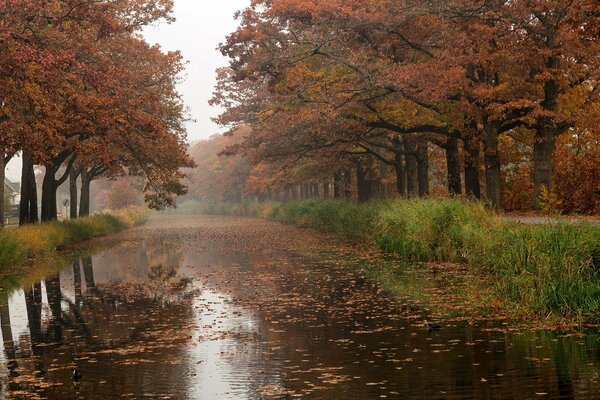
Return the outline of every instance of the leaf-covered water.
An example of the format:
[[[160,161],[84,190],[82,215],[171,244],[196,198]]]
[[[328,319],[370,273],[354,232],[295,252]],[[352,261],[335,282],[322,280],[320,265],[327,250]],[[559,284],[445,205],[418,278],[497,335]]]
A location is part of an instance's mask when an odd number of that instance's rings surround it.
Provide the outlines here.
[[[504,321],[441,320],[442,330],[429,332],[422,324],[429,312],[409,298],[391,298],[373,282],[343,262],[323,261],[314,255],[324,252],[344,254],[348,249],[325,236],[274,223],[251,219],[195,217],[157,218],[146,227],[130,231],[112,248],[68,265],[59,273],[1,297],[0,313],[2,340],[0,383],[4,398],[92,399],[131,398],[224,399],[301,398],[311,399],[444,398],[451,399],[600,398],[600,351],[597,335],[509,331]],[[83,374],[78,382],[71,380],[74,368]]]

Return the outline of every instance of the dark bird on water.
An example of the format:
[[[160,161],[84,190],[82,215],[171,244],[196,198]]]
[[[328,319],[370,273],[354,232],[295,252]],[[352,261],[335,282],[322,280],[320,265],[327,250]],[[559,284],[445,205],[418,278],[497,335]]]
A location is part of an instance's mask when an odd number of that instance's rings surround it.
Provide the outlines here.
[[[82,378],[82,374],[76,369],[75,369],[72,374],[72,380],[76,382],[80,380]]]
[[[430,332],[432,331],[439,330],[442,328],[441,325],[434,323],[428,322],[426,319],[424,322],[425,326]]]

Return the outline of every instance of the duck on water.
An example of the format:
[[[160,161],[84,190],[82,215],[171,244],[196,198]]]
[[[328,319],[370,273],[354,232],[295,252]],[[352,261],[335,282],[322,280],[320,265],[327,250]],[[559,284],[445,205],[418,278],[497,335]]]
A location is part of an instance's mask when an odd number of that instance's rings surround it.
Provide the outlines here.
[[[439,330],[442,328],[440,324],[428,322],[426,319],[424,322],[425,327],[427,328],[429,332]]]

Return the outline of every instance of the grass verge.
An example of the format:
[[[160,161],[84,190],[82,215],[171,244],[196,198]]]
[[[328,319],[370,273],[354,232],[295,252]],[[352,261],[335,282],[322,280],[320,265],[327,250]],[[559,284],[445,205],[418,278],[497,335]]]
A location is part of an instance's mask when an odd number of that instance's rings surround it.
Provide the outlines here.
[[[57,250],[76,243],[117,232],[144,223],[147,219],[149,214],[145,210],[134,208],[99,214],[74,220],[56,221],[46,223],[29,225],[13,229],[6,229],[0,230],[0,271],[4,271],[12,267],[24,264],[28,260],[50,257],[56,254]]]

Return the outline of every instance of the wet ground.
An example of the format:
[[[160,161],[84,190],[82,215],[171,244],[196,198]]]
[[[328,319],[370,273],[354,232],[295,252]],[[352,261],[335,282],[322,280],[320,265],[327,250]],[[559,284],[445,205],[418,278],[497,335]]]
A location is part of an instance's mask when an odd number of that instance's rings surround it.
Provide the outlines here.
[[[353,250],[327,236],[261,220],[219,217],[161,217],[105,243],[109,248],[65,266],[61,272],[1,296],[0,313],[2,340],[0,383],[3,398],[92,399],[143,398],[184,399],[264,399],[275,398],[338,399],[527,399],[544,398],[585,399],[600,398],[600,351],[597,334],[566,334],[507,330],[505,321],[440,320],[443,329],[430,332],[422,326],[429,312],[408,296],[392,298],[355,268],[346,266]],[[71,380],[74,368],[83,374],[78,382]]]

